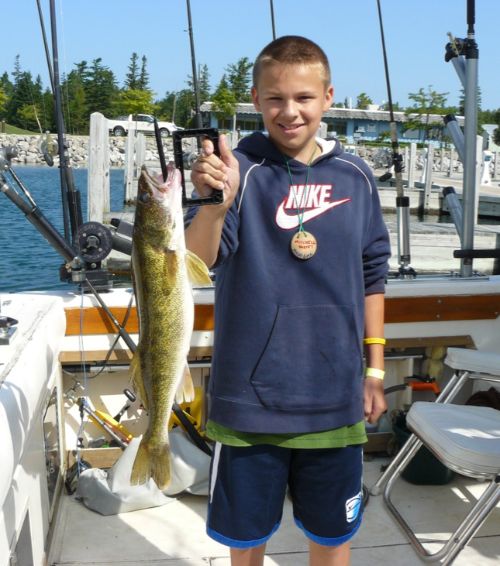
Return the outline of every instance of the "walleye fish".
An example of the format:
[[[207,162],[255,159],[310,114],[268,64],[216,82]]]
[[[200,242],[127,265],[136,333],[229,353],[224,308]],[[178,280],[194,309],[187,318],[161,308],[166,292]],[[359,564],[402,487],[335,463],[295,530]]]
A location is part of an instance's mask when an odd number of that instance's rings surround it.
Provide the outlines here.
[[[199,258],[186,249],[185,244],[182,205],[182,189],[180,172],[169,163],[167,180],[163,182],[161,176],[155,177],[143,166],[140,176],[133,233],[132,262],[134,284],[139,320],[139,342],[131,364],[133,378],[136,389],[149,416],[148,427],[141,440],[131,473],[131,485],[145,484],[151,476],[161,490],[166,488],[170,481],[170,455],[168,437],[168,423],[174,401],[194,399],[194,390],[186,359],[189,350],[194,318],[194,305],[189,276],[194,283],[206,285],[211,283],[207,267]]]

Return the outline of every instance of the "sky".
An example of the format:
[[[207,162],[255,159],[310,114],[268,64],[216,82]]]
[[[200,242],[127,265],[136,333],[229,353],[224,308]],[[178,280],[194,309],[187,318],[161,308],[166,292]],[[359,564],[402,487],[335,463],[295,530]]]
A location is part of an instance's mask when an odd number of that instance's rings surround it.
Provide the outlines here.
[[[132,52],[146,56],[151,88],[155,93],[155,99],[164,98],[166,91],[176,91],[187,87],[186,81],[192,71],[186,0],[56,0],[60,73],[70,73],[76,63],[101,57],[103,63],[115,73],[119,86],[123,85]],[[303,35],[318,43],[330,58],[336,102],[341,102],[350,97],[355,102],[357,96],[364,91],[377,105],[388,101],[376,0],[273,0],[276,35]],[[405,106],[412,104],[407,95],[422,88],[448,94],[447,105],[457,105],[461,94],[461,84],[452,64],[444,61],[445,46],[448,41],[447,31],[460,38],[467,37],[466,0],[380,0],[381,4],[393,101]],[[246,56],[253,61],[263,47],[272,39],[271,0],[190,0],[196,64],[208,66],[212,90],[216,87],[228,65]],[[36,0],[2,0],[1,21],[0,73],[13,71],[16,54],[20,56],[21,69],[41,76],[45,87],[49,81]],[[497,38],[500,19],[500,0],[476,0],[475,37],[479,47],[479,84],[483,109],[500,109],[500,49]],[[49,0],[40,0],[45,17],[45,26],[50,37]]]

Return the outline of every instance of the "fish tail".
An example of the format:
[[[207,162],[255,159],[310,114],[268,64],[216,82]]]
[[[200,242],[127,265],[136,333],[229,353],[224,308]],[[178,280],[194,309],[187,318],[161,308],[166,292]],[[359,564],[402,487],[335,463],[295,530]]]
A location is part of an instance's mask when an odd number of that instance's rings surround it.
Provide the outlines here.
[[[163,445],[155,449],[150,453],[151,461],[150,459],[151,475],[160,490],[166,489],[170,483],[171,479],[171,471],[170,450],[168,445]]]
[[[147,482],[151,476],[151,467],[149,450],[147,442],[143,440],[140,444],[133,465],[130,481],[131,485],[141,485]]]
[[[170,470],[170,451],[168,445],[152,445],[146,441],[141,441],[136,456],[132,470],[130,482],[133,485],[140,485],[146,483],[151,477],[155,481],[159,489],[162,490],[169,486],[171,473]]]

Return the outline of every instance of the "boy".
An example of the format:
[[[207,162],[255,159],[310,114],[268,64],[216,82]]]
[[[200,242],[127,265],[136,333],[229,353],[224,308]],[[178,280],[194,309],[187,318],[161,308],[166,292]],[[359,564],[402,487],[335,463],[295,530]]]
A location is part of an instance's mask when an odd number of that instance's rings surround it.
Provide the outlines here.
[[[187,247],[216,269],[215,338],[207,433],[216,443],[212,465],[207,531],[211,537],[231,547],[232,566],[262,566],[266,542],[279,525],[287,485],[291,495],[295,520],[310,540],[310,565],[335,566],[349,564],[350,540],[361,523],[362,445],[366,440],[364,418],[374,423],[386,409],[383,391],[383,316],[384,284],[390,252],[387,231],[382,219],[376,187],[368,166],[357,157],[344,153],[340,143],[315,138],[323,112],[330,107],[333,97],[328,60],[317,44],[299,36],[285,36],[270,43],[258,56],[253,69],[252,101],[262,115],[267,134],[255,133],[242,140],[233,155],[222,136],[219,160],[213,153],[213,144],[204,141],[204,155],[193,165],[192,180],[198,193],[205,195],[212,190],[223,190],[224,201],[222,205],[201,207],[188,213],[186,235]],[[363,380],[362,355],[363,332],[368,369]]]

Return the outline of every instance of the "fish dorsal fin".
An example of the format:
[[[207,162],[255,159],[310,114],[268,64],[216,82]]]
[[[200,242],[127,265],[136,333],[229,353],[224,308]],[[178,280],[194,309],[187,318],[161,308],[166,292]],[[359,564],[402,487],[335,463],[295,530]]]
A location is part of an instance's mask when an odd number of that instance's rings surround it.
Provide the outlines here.
[[[197,255],[190,251],[186,249],[186,263],[188,275],[189,278],[192,283],[198,285],[212,285],[212,281],[209,275],[209,271],[206,265]]]

